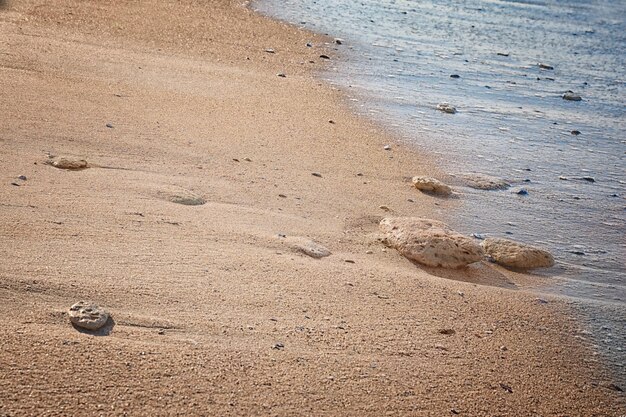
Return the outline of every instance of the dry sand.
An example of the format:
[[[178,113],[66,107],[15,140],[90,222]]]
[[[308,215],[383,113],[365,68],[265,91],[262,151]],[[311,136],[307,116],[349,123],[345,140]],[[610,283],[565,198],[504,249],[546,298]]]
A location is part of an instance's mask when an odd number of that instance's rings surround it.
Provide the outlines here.
[[[541,302],[528,289],[542,280],[481,263],[461,272],[420,268],[376,241],[377,223],[390,207],[392,214],[432,217],[461,203],[420,194],[405,179],[417,174],[439,175],[422,154],[402,146],[376,125],[352,115],[341,94],[312,76],[326,64],[317,59],[322,52],[340,60],[326,39],[256,15],[238,1],[14,0],[0,9],[0,416],[89,415],[317,415],[616,416],[626,413],[621,395],[606,386],[612,382],[582,328],[562,301]],[[68,323],[67,309],[78,300],[91,300],[108,309],[115,320],[97,336],[79,332]],[[292,248],[280,235],[310,238],[333,251],[330,257],[312,259]],[[91,167],[76,171],[61,170],[45,163],[51,155],[86,159]],[[178,197],[205,199],[204,205],[184,205],[171,202]]]

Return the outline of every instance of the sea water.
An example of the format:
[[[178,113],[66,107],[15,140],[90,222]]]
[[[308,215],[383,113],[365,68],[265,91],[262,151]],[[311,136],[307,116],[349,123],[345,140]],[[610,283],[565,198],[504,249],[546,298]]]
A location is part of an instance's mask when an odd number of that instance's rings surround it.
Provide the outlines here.
[[[467,234],[508,238],[546,248],[554,254],[558,266],[542,272],[552,284],[541,290],[566,295],[589,312],[598,342],[611,352],[613,361],[624,371],[624,361],[626,308],[626,0],[264,0],[253,4],[253,9],[308,29],[344,40],[335,46],[341,59],[330,61],[329,71],[321,76],[342,88],[352,99],[356,109],[397,131],[400,136],[437,159],[438,165],[447,174],[482,173],[508,180],[513,186],[507,190],[481,191],[461,186],[462,209],[452,215],[443,212],[436,215],[456,229]],[[444,101],[457,108],[457,114],[446,114],[435,108]],[[565,101],[562,96],[569,91],[581,96],[582,101]]]

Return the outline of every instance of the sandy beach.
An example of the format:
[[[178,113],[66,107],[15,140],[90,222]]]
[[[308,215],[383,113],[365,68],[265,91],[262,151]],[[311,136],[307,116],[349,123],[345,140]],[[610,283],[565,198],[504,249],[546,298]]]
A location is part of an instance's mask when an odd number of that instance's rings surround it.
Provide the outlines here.
[[[381,243],[378,224],[385,215],[437,218],[437,213],[453,211],[463,201],[422,195],[406,180],[415,175],[442,176],[423,150],[413,149],[379,126],[352,113],[343,94],[315,77],[328,64],[341,59],[341,50],[329,39],[256,15],[240,1],[15,0],[0,4],[0,416],[106,415],[439,416],[618,416],[626,413],[623,394],[593,347],[593,342],[564,300],[541,297],[531,291],[547,278],[512,272],[484,261],[459,270],[420,267]],[[79,300],[90,300],[109,310],[113,322],[96,335],[76,330],[68,321],[67,309]],[[333,252],[319,260],[299,252],[294,242],[311,239]],[[63,170],[48,164],[60,157],[87,160],[86,170]]]

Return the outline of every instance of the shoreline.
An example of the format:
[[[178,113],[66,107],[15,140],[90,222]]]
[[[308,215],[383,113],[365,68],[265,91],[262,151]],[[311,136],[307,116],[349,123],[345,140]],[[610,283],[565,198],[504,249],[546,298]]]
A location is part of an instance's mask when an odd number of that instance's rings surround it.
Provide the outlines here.
[[[1,172],[2,258],[0,296],[3,328],[0,381],[0,413],[24,415],[59,414],[171,415],[186,410],[193,414],[317,415],[448,415],[454,410],[466,415],[517,414],[531,410],[542,415],[623,414],[623,398],[606,386],[611,382],[561,300],[538,303],[534,294],[522,290],[531,278],[480,264],[463,271],[421,269],[376,241],[377,222],[387,214],[378,207],[386,204],[397,215],[429,216],[438,202],[411,189],[403,178],[435,170],[400,142],[389,152],[381,148],[392,141],[377,125],[349,113],[339,92],[313,78],[307,64],[322,52],[303,46],[314,35],[258,15],[234,2],[219,1],[208,10],[190,1],[152,5],[124,2],[114,5],[68,1],[53,6],[30,0],[0,11],[0,33],[8,41],[0,50],[0,87],[5,124],[0,128]],[[70,326],[64,311],[81,298],[94,300],[110,311],[116,323],[106,338],[82,334]],[[330,248],[332,256],[317,260],[298,253],[277,235],[308,237]],[[63,171],[44,164],[48,153],[85,158],[93,166],[80,172]],[[172,196],[201,196],[206,204],[189,206],[172,203]],[[28,178],[18,186],[9,185],[19,174]],[[440,329],[454,329],[454,335],[440,334]]]

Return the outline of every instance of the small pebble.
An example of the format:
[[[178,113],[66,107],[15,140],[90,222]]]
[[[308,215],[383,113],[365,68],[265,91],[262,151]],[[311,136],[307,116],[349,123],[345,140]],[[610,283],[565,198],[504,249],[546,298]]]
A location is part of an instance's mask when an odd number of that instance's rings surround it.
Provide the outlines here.
[[[285,349],[284,348],[284,344],[279,342],[277,343],[275,343],[272,347],[272,349],[279,350]]]
[[[115,127],[111,124],[109,123],[108,123],[107,122],[106,127],[111,129]]]
[[[275,50],[273,49],[269,48],[264,50],[267,54],[268,53],[274,54],[275,52]]]
[[[278,73],[277,76],[279,77],[286,78],[286,74],[284,73]]]
[[[313,172],[312,175],[313,176],[321,178],[322,176],[322,174],[315,172]]]
[[[311,47],[312,47],[314,46],[310,43],[306,43],[306,46],[310,48]]]
[[[571,133],[571,135],[577,136],[581,134],[581,132],[577,130],[573,130],[569,133]]]
[[[383,149],[389,151],[387,150],[391,150],[391,146],[389,145],[385,145],[383,148]]]
[[[28,180],[27,179],[27,177],[23,175],[18,176],[18,179],[24,181]]]
[[[457,74],[454,74],[450,75],[450,78],[458,79],[461,77]]]
[[[549,70],[554,70],[554,68],[553,66],[541,63],[536,64],[538,65],[540,69]]]
[[[521,195],[528,195],[528,191],[526,189],[522,188],[520,189],[516,192],[516,194]]]
[[[323,54],[319,56],[322,60],[323,59],[330,60],[330,57],[328,55]]]
[[[591,177],[585,176],[587,177],[582,177],[582,180],[586,180],[585,181],[593,183],[596,182],[594,178],[592,177]]]

